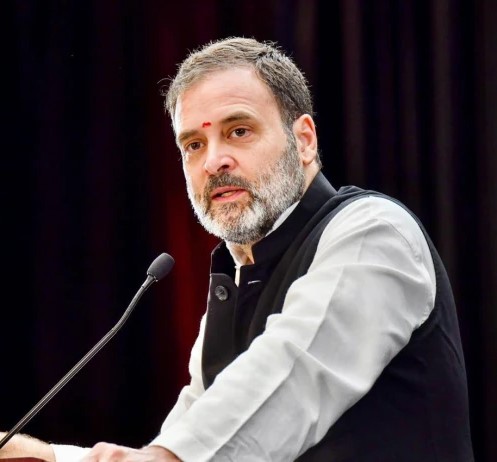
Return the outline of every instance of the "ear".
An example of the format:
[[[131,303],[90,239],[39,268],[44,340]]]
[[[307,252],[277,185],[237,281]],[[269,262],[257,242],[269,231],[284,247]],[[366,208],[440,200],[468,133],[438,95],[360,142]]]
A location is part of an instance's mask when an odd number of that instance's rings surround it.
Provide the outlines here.
[[[304,166],[311,164],[316,159],[317,153],[317,137],[315,125],[312,117],[308,114],[303,114],[293,123],[293,130],[295,137],[299,154]]]

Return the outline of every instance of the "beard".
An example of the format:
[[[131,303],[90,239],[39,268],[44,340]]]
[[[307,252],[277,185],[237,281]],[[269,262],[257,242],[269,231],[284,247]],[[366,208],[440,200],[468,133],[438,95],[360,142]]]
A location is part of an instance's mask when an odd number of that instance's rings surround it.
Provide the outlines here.
[[[187,190],[189,198],[195,213],[203,227],[210,233],[230,243],[245,245],[256,242],[266,235],[273,226],[278,217],[290,206],[301,198],[305,190],[305,179],[304,170],[301,164],[295,140],[293,134],[287,136],[287,145],[284,151],[274,164],[266,166],[254,181],[225,172],[217,176],[210,177],[202,194],[194,194],[191,184],[191,180],[187,177]],[[213,189],[225,186],[233,186],[241,188],[247,191],[249,197],[248,202],[245,200],[219,204],[213,207],[211,195]]]

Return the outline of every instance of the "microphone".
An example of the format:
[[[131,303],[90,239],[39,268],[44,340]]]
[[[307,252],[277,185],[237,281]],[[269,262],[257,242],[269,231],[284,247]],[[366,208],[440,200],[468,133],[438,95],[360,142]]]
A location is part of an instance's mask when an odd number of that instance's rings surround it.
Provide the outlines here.
[[[121,318],[111,330],[81,359],[52,389],[0,440],[0,449],[17,433],[64,387],[102,348],[123,326],[139,300],[146,290],[154,283],[159,281],[169,273],[174,265],[175,261],[168,253],[162,253],[152,262],[147,271],[147,277],[135,295]]]

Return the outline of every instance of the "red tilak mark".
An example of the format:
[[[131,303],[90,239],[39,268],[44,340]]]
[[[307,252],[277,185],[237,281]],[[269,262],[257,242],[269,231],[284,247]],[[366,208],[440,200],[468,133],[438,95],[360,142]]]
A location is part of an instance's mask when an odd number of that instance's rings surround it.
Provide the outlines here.
[[[211,126],[211,122],[205,122],[202,124],[202,128]]]

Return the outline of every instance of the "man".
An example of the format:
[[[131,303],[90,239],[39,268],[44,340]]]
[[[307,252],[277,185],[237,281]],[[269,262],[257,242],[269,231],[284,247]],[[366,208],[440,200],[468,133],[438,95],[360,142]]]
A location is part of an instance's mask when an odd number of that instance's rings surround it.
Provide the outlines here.
[[[212,43],[190,55],[182,64],[167,93],[166,104],[182,157],[189,198],[202,225],[224,241],[213,251],[208,306],[190,360],[191,383],[184,388],[156,438],[139,450],[99,442],[92,450],[47,444],[19,436],[6,446],[4,454],[41,455],[48,460],[123,461],[293,461],[424,461],[472,462],[465,370],[453,297],[442,262],[418,220],[398,202],[378,193],[348,186],[336,192],[322,175],[310,93],[304,77],[292,61],[274,45],[235,37]]]

